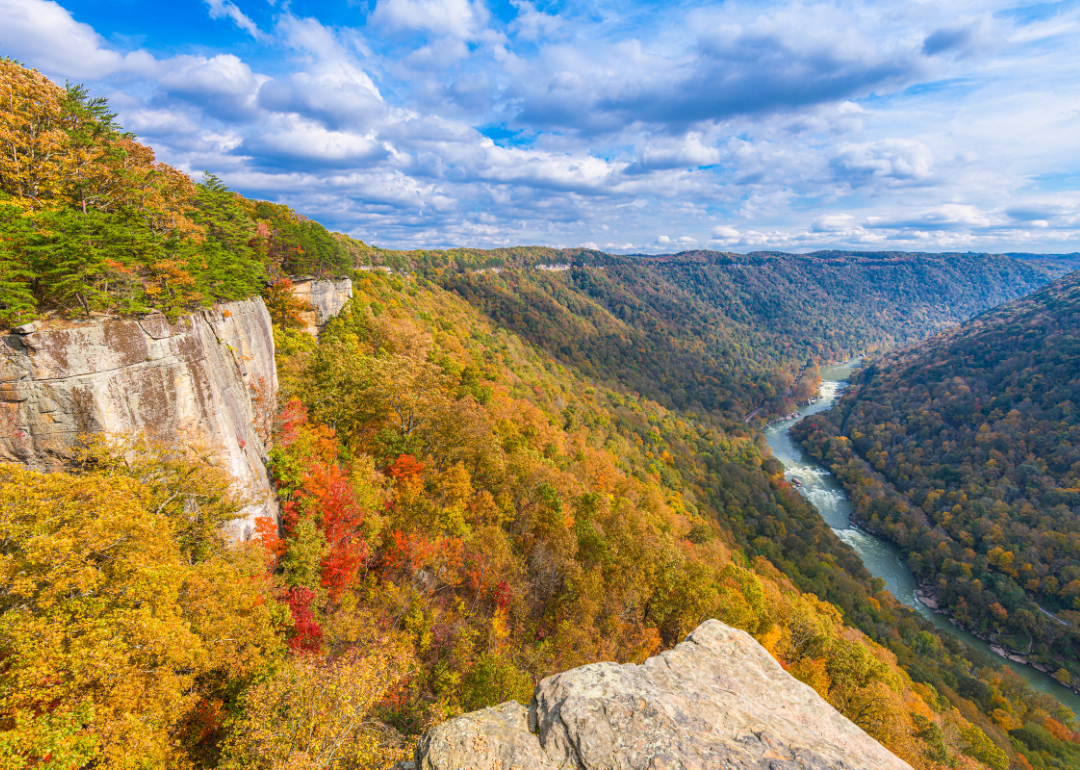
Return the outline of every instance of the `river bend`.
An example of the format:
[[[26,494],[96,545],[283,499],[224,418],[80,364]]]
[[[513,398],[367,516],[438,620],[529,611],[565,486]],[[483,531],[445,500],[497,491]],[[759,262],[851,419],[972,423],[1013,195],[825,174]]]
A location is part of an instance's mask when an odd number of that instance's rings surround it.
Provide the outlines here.
[[[847,381],[858,361],[840,365],[822,368],[821,397],[810,405],[800,408],[798,417],[775,422],[764,431],[774,457],[784,465],[786,479],[797,478],[804,484],[800,491],[815,507],[841,540],[857,552],[870,573],[883,579],[893,596],[931,622],[940,630],[950,634],[1007,665],[1037,690],[1053,695],[1080,715],[1080,696],[1051,678],[1028,666],[996,656],[987,643],[953,626],[945,615],[936,613],[916,599],[917,584],[898,547],[851,525],[853,508],[840,484],[829,471],[811,459],[788,434],[788,430],[803,417],[829,410],[847,385]]]

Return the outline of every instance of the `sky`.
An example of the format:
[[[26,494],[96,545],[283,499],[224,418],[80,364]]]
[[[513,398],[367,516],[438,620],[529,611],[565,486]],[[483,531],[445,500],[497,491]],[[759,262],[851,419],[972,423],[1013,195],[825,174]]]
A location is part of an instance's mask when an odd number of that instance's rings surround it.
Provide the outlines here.
[[[330,228],[384,247],[587,246],[613,252],[668,253],[689,249],[814,251],[818,249],[1071,252],[1080,250],[1080,1],[1031,4],[989,0],[794,2],[700,2],[492,0],[0,0],[0,51],[62,83],[70,79],[109,99],[123,126],[155,149],[158,157],[198,177],[207,169],[244,195],[287,203]]]

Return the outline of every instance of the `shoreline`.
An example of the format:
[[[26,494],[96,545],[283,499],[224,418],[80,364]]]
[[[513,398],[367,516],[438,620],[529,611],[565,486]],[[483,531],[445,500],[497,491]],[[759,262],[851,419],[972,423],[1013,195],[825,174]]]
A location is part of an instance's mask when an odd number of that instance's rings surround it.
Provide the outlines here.
[[[916,586],[915,599],[935,614],[943,616],[954,629],[968,634],[986,645],[990,652],[1011,664],[1024,666],[1039,673],[1039,679],[1046,678],[1076,695],[1080,695],[1080,683],[1065,685],[1053,678],[1053,670],[1043,664],[1031,662],[1026,655],[1011,651],[1002,644],[966,627],[941,606],[932,583],[928,583],[914,575],[908,566],[906,556],[900,551],[897,555],[903,567]],[[852,506],[846,527],[874,537],[891,547],[896,547],[884,533],[876,531],[872,522],[861,520]],[[816,397],[808,402],[807,407],[825,399],[819,387]],[[1028,681],[1028,685],[1036,689],[1053,695],[1052,690],[1045,690],[1033,681]],[[785,421],[786,417],[779,417],[769,422],[766,427]],[[831,475],[831,469],[812,460],[812,464],[817,465]],[[871,469],[870,473],[884,483],[880,475]],[[850,500],[848,492],[841,486],[844,496]],[[1080,708],[1071,707],[1080,717]],[[919,612],[915,608],[908,606],[912,611]],[[839,381],[847,385],[847,380]],[[822,380],[822,386],[828,380]],[[938,633],[945,633],[943,628]],[[788,474],[785,470],[785,481]]]
[[[1053,671],[1044,664],[1031,661],[1026,655],[1010,650],[1000,643],[981,633],[962,624],[947,610],[942,608],[933,585],[927,581],[916,579],[918,587],[916,591],[916,599],[936,614],[942,615],[955,627],[986,643],[992,652],[1002,658],[1031,668],[1052,679]],[[1054,679],[1061,686],[1075,693],[1080,695],[1080,687],[1063,684]]]

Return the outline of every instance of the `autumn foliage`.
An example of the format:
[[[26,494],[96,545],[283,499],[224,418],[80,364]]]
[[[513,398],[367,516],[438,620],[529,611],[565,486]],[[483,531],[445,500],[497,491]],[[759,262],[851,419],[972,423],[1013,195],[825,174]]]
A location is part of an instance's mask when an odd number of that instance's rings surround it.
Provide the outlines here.
[[[198,184],[182,172],[156,160],[153,151],[117,125],[106,101],[73,84],[61,89],[41,74],[9,59],[0,59],[0,329],[50,313],[82,316],[97,313],[135,313],[156,309],[175,314],[220,300],[243,299],[265,291],[276,316],[283,322],[295,321],[297,308],[280,281],[286,274],[346,274],[352,270],[352,248],[362,245],[332,234],[283,205],[246,200],[209,174]]]
[[[708,617],[750,632],[787,670],[918,770],[1067,766],[1078,742],[1071,713],[903,608],[790,485],[742,415],[755,402],[779,409],[810,391],[791,377],[792,351],[767,343],[771,367],[752,365],[728,327],[676,338],[673,318],[690,318],[639,274],[644,299],[586,270],[568,276],[591,300],[554,283],[481,285],[440,272],[448,254],[429,254],[415,276],[362,273],[353,302],[314,339],[296,330],[286,273],[329,274],[351,268],[358,246],[279,205],[242,199],[211,175],[196,186],[115,127],[106,104],[6,60],[0,62],[0,191],[0,326],[41,315],[181,309],[264,290],[276,321],[280,408],[264,382],[254,391],[281,515],[256,518],[252,541],[228,544],[230,522],[253,513],[214,459],[133,438],[91,440],[68,472],[46,474],[0,465],[0,768],[257,768],[271,770],[385,768],[409,756],[414,738],[447,718],[512,699],[528,703],[537,681],[567,668],[603,660],[640,662],[677,642]],[[678,369],[703,339],[740,351],[734,376],[723,354],[692,371]],[[709,286],[739,265],[665,265]],[[1003,547],[985,556],[1004,575],[1017,566]],[[672,313],[643,330],[651,302]],[[851,328],[827,350],[845,350],[862,332]],[[1002,601],[988,611],[1010,622],[1018,613]],[[545,302],[552,317],[530,312],[529,297]]]

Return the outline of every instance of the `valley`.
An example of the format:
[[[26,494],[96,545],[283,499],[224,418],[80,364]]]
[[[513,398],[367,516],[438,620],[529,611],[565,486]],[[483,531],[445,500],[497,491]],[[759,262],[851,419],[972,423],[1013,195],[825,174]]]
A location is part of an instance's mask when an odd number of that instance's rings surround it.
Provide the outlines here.
[[[1075,420],[1076,275],[1064,259],[1036,260],[988,253],[707,251],[647,256],[552,248],[388,250],[330,230],[283,204],[244,197],[209,172],[197,182],[122,130],[105,101],[0,58],[0,270],[0,761],[13,768],[176,768],[180,770],[380,770],[416,759],[419,745],[459,746],[450,724],[498,732],[543,766],[557,749],[539,745],[525,704],[616,671],[628,692],[691,709],[658,670],[668,665],[715,702],[715,720],[736,700],[762,725],[674,738],[680,756],[752,757],[848,761],[811,729],[824,713],[833,735],[896,768],[994,770],[1070,767],[1080,758],[1080,733],[1070,693],[1004,665],[912,601],[910,580],[893,552],[850,522],[899,543],[913,571],[963,620],[1042,661],[1060,661],[1059,680],[1075,671]],[[738,665],[719,676],[712,662],[726,650],[773,684],[759,693]],[[792,444],[786,430],[846,488],[852,504]],[[563,748],[596,744],[546,724]],[[618,727],[647,711],[604,711]],[[856,373],[827,361],[867,357]],[[1062,624],[1024,605],[1037,598]]]
[[[842,540],[856,552],[872,576],[883,580],[886,587],[897,600],[933,624],[938,631],[956,637],[972,648],[986,655],[997,655],[987,642],[951,624],[947,615],[937,612],[919,600],[917,593],[919,585],[907,565],[904,555],[897,546],[855,526],[852,521],[853,508],[844,489],[831,473],[809,456],[789,434],[789,430],[801,419],[832,409],[859,362],[851,362],[847,364],[822,368],[821,397],[809,405],[800,408],[798,418],[776,422],[765,430],[772,454],[784,464],[786,477],[798,476],[802,484],[801,493],[805,495]],[[1045,674],[1026,665],[1003,658],[1002,662],[1033,687],[1058,699],[1076,713],[1080,713],[1080,695]]]

